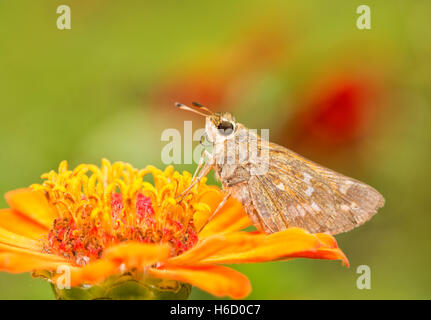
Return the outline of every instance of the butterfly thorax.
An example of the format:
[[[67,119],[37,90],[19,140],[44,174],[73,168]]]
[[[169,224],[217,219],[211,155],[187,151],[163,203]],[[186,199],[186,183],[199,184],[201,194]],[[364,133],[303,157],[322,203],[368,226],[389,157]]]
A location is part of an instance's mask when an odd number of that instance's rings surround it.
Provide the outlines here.
[[[217,177],[225,187],[229,187],[233,185],[248,181],[250,178],[257,161],[258,154],[252,150],[257,150],[258,137],[248,130],[246,127],[239,123],[237,123],[234,134],[228,138],[214,142],[213,147],[214,170]]]

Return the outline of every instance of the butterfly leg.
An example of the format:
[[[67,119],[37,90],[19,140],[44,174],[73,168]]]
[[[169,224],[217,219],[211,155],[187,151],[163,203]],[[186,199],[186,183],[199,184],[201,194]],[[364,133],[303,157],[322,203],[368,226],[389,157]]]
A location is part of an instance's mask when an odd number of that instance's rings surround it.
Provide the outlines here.
[[[195,179],[198,173],[205,161],[205,155],[203,151],[199,160],[198,165],[192,177],[191,181],[192,183]]]
[[[225,205],[227,201],[230,197],[231,195],[231,191],[229,190],[225,195],[222,201],[220,202],[218,206],[211,215],[208,220],[208,222],[212,220],[212,219],[221,208]]]
[[[194,175],[189,186],[180,194],[177,197],[177,198],[181,197],[180,202],[184,199],[185,195],[186,197],[190,191],[196,184],[200,182],[202,178],[206,176],[212,168],[213,165],[212,156],[208,151],[204,150],[200,159],[197,170],[196,170]],[[205,156],[209,156],[211,158],[204,164],[203,164]],[[201,166],[202,168],[199,173],[200,174],[197,174],[198,170]]]

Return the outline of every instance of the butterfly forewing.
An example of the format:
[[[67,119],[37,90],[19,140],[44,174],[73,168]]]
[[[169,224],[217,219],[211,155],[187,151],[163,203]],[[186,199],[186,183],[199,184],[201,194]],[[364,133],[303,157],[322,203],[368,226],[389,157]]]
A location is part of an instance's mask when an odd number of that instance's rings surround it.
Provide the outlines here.
[[[324,232],[335,234],[348,231],[370,219],[384,203],[383,197],[373,188],[361,182],[332,171],[305,158],[284,147],[269,142],[269,169],[265,174],[252,176],[249,181],[249,190],[254,206],[265,231],[272,233],[293,226],[304,228],[311,232]]]

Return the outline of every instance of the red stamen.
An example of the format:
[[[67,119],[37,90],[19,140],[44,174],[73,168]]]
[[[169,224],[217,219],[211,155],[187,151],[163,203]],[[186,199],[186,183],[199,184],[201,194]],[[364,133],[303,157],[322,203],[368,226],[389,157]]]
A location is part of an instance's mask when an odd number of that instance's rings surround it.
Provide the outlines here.
[[[155,213],[151,199],[138,192],[136,200],[136,221],[131,223],[127,221],[127,217],[123,215],[123,196],[119,193],[112,193],[110,202],[111,210],[111,216],[114,227],[112,233],[104,229],[99,218],[95,220],[89,219],[89,214],[81,216],[84,218],[76,222],[74,220],[66,218],[60,218],[55,221],[53,228],[47,235],[45,248],[49,252],[55,252],[67,258],[74,259],[78,265],[83,265],[101,256],[104,248],[123,241],[132,240],[148,243],[163,242],[172,244],[172,254],[177,255],[193,247],[197,243],[198,239],[192,223],[189,223],[187,229],[180,221],[174,220],[168,214],[164,226],[161,230],[156,227]],[[90,208],[84,208],[90,212]],[[123,228],[119,228],[123,223]]]

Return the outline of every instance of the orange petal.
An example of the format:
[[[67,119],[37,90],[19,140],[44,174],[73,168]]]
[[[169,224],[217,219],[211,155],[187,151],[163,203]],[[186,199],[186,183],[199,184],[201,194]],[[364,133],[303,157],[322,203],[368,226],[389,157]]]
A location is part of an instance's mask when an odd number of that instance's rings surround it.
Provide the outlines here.
[[[0,244],[2,244],[19,247],[20,248],[24,248],[37,251],[41,251],[42,247],[40,243],[38,241],[23,236],[7,230],[1,227],[0,228]]]
[[[0,227],[20,235],[25,236],[29,238],[38,239],[42,236],[48,232],[48,229],[43,227],[16,211],[11,209],[0,209]]]
[[[201,194],[199,201],[205,203],[211,208],[211,212],[196,212],[193,217],[193,221],[195,226],[197,230],[201,230],[205,225],[208,219],[217,207],[224,197],[222,191],[218,187],[214,186],[208,186],[208,190]]]
[[[229,296],[236,299],[245,298],[251,291],[251,284],[246,276],[230,268],[222,266],[180,266],[182,267],[169,265],[155,269],[156,268],[149,268],[149,275],[159,278],[175,280],[189,283],[216,296]]]
[[[118,264],[124,263],[127,268],[139,268],[159,262],[162,262],[167,260],[170,254],[170,246],[167,244],[151,244],[135,242],[126,242],[111,247],[105,250],[104,254],[104,258],[108,259]]]
[[[48,260],[62,262],[66,262],[68,261],[58,255],[53,254],[43,253],[38,250],[31,249],[18,247],[11,245],[5,244],[0,242],[0,252],[9,252],[26,255]]]
[[[210,236],[201,240],[192,248],[184,253],[169,260],[169,264],[182,265],[186,264],[188,265],[201,263],[202,260],[222,252],[243,252],[254,248],[264,241],[267,236],[262,233],[255,234],[248,232],[234,232],[232,233],[223,233]]]
[[[218,252],[211,256],[201,260],[200,263],[210,264],[215,263],[239,263],[260,262],[284,259],[295,257],[304,257],[322,259],[341,259],[345,265],[349,265],[347,259],[339,249],[334,249],[335,239],[329,243],[330,236],[324,236],[311,234],[304,230],[299,228],[290,228],[283,231],[264,236],[263,239],[261,234],[254,234],[260,242],[253,248],[248,248],[244,251],[241,246],[233,247],[226,245],[226,249]]]
[[[67,261],[59,256],[55,255],[47,254],[32,250],[21,248],[0,243],[0,270],[15,273],[26,272],[34,270],[52,270],[56,268],[60,265],[70,265]]]
[[[39,257],[31,255],[22,254],[10,252],[0,252],[0,271],[6,271],[12,273],[16,273],[29,272],[35,270],[53,270],[57,269],[59,265],[64,265],[64,262],[53,261],[50,259],[43,259]]]
[[[202,229],[199,233],[199,238],[203,238],[208,237],[214,234],[224,232],[231,232],[241,230],[251,225],[252,223],[243,208],[241,203],[233,197],[230,197],[222,208],[216,214]],[[211,207],[213,212],[215,210],[222,199],[222,196],[216,195],[211,197],[206,197],[209,199],[204,199],[201,201],[208,203]],[[198,226],[195,227],[199,230]]]
[[[299,258],[324,259],[327,260],[341,260],[344,266],[349,267],[349,262],[347,258],[343,252],[339,249],[338,248],[334,249],[331,249],[321,248],[315,251],[308,251],[300,253],[296,253],[290,257]]]
[[[19,189],[8,192],[5,196],[6,200],[12,209],[18,211],[29,218],[47,228],[51,228],[53,220],[57,217],[57,213],[55,209],[51,207],[44,195],[42,191],[34,191],[28,188],[23,189]]]
[[[120,273],[120,269],[118,265],[112,261],[105,259],[99,259],[83,267],[70,267],[70,286],[77,286],[83,284],[95,284],[100,282],[112,275]],[[66,273],[62,272],[54,276],[52,280],[54,284],[59,277]]]
[[[121,273],[121,268],[120,266],[124,264],[125,269],[130,269],[134,268],[141,269],[146,266],[164,261],[169,257],[170,251],[170,246],[167,244],[150,244],[135,242],[126,242],[111,247],[105,250],[102,258],[83,267],[75,267],[71,268],[71,286],[74,286],[82,284],[94,284],[102,281],[112,275]],[[57,275],[53,279],[54,283],[60,275]]]

